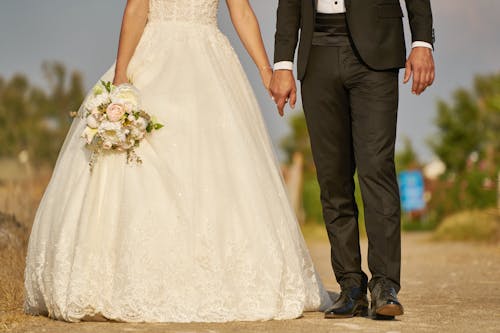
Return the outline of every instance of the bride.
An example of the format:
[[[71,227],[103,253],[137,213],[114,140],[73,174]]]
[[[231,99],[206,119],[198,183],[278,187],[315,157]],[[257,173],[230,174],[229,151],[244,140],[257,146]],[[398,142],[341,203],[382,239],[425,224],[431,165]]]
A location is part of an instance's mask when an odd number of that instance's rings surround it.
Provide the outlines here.
[[[110,153],[103,155],[90,174],[88,163],[90,154],[80,136],[86,122],[78,117],[74,120],[61,151],[51,180],[38,209],[30,238],[25,279],[26,294],[25,311],[67,321],[106,319],[129,322],[222,322],[298,318],[303,311],[325,309],[331,302],[317,275],[287,197],[275,156],[253,92],[233,49],[216,25],[217,0],[134,0],[129,0],[125,10],[116,65],[101,78],[117,85],[131,81],[141,92],[143,107],[166,126],[142,142],[136,153],[144,160],[140,166],[126,164],[124,154]],[[247,0],[227,0],[234,25],[243,43],[259,69],[264,84],[268,87],[272,72],[262,41],[257,21]]]

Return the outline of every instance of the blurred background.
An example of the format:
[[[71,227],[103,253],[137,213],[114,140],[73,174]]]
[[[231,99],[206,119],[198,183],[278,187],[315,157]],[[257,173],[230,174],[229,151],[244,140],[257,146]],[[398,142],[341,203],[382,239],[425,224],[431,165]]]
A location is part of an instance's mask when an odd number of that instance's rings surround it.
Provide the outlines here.
[[[407,231],[431,231],[433,239],[483,242],[498,245],[500,240],[500,181],[500,45],[498,41],[500,2],[495,0],[433,0],[436,37],[435,54],[437,78],[433,86],[420,97],[410,95],[410,87],[401,84],[401,89],[396,160],[402,197],[403,229]],[[1,0],[0,6],[0,259],[3,267],[0,273],[0,293],[7,295],[0,300],[2,307],[19,306],[24,255],[26,240],[38,203],[49,179],[59,150],[71,121],[69,111],[78,109],[87,91],[114,62],[123,10],[126,1],[77,0]],[[324,239],[318,187],[303,115],[299,106],[295,111],[289,110],[285,119],[279,117],[272,102],[261,85],[257,70],[244,50],[230,22],[226,7],[222,2],[219,20],[221,29],[232,41],[254,88],[282,165],[291,200],[307,237]],[[251,0],[259,20],[268,52],[272,55],[277,1]],[[359,190],[356,195],[360,207],[362,202]]]

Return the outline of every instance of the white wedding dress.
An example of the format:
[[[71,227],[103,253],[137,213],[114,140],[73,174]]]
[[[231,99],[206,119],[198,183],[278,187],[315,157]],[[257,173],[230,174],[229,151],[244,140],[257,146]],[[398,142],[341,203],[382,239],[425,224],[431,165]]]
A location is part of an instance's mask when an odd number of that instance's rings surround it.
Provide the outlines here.
[[[298,318],[303,311],[325,309],[331,302],[317,275],[287,197],[278,166],[255,96],[233,49],[216,24],[218,0],[151,0],[149,21],[127,71],[136,87],[141,90],[143,107],[166,126],[142,142],[136,153],[144,160],[142,166],[127,165],[125,154],[109,153],[101,157],[90,174],[88,162],[90,154],[80,136],[85,125],[80,117],[74,120],[61,151],[51,180],[39,207],[30,238],[25,279],[26,292],[25,311],[67,321],[76,321],[96,315],[119,321],[136,322],[220,322]],[[112,67],[101,79],[112,80]]]

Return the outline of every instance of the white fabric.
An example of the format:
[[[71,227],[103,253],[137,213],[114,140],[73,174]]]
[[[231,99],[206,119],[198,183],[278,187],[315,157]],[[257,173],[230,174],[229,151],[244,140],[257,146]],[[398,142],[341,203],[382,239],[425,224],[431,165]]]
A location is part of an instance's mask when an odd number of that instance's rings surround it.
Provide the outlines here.
[[[293,62],[289,61],[282,61],[275,63],[273,67],[275,71],[276,70],[293,70]]]
[[[412,43],[412,48],[421,47],[429,48],[429,49],[433,50],[433,45],[427,42],[421,41],[416,41]]]
[[[343,0],[318,0],[317,3],[317,12],[321,13],[330,14],[344,13],[346,12],[345,1]]]
[[[89,155],[80,136],[84,124],[81,119],[75,119],[64,143],[51,180],[38,209],[30,238],[25,279],[26,292],[25,311],[34,314],[47,314],[54,318],[78,322],[82,317],[100,314],[110,319],[132,322],[220,322],[238,320],[286,319],[299,317],[303,311],[323,309],[332,304],[315,270],[286,194],[278,165],[255,97],[234,50],[216,25],[217,0],[151,0],[150,19],[127,71],[134,83],[142,92],[143,107],[166,126],[145,140],[136,151],[143,161],[142,166],[126,165],[124,154],[111,153],[101,157],[91,174],[88,167]],[[112,80],[112,67],[101,79]]]

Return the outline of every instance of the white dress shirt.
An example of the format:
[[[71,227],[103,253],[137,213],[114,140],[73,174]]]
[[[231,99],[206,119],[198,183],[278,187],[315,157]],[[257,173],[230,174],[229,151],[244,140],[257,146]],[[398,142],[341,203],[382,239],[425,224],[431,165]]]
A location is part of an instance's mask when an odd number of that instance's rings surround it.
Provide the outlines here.
[[[322,13],[329,14],[342,13],[346,12],[345,1],[343,0],[318,0],[317,7],[317,12]]]
[[[345,1],[343,0],[318,0],[317,5],[317,13],[333,14],[344,13],[346,12]],[[293,70],[293,62],[289,61],[281,61],[274,64],[274,70]],[[428,48],[433,49],[432,45],[430,43],[422,41],[416,41],[412,43],[412,48],[419,47],[424,47]]]

